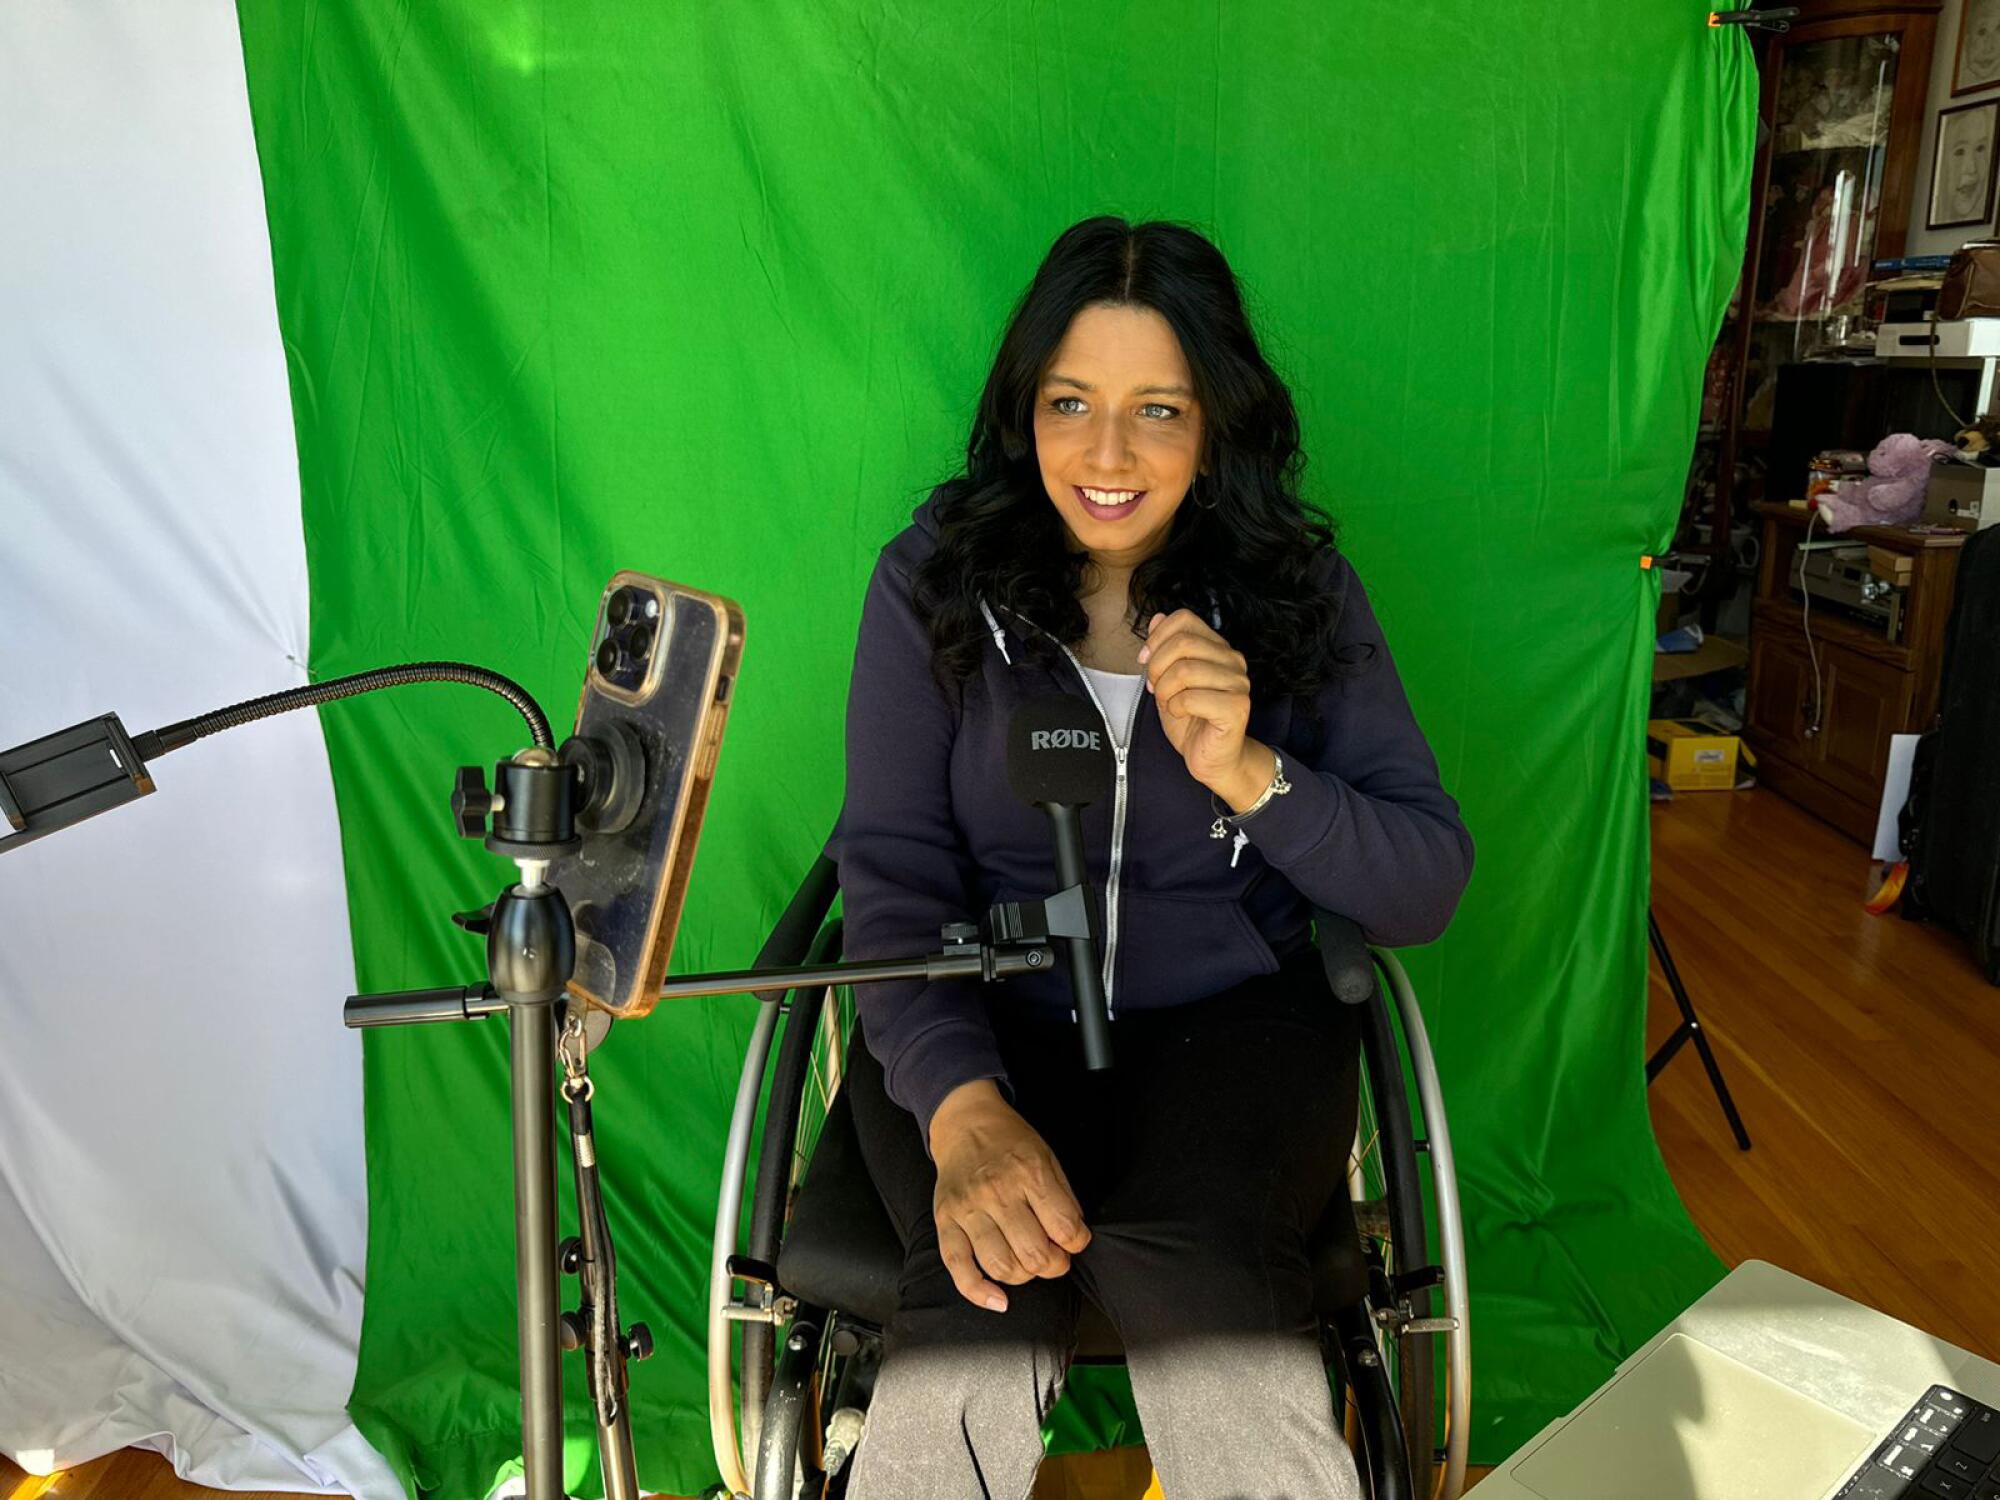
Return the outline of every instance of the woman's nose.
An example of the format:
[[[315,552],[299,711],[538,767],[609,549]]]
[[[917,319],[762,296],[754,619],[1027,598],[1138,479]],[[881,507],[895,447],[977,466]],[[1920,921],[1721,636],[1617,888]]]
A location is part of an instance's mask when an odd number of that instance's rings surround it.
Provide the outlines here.
[[[1122,473],[1126,466],[1129,453],[1129,441],[1122,422],[1114,416],[1099,423],[1093,431],[1090,456],[1099,472],[1111,475]]]

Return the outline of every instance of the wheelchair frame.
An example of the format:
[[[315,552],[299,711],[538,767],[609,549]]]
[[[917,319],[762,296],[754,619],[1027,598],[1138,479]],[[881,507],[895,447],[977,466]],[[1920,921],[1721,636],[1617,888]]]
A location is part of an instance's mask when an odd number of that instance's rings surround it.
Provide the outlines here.
[[[1417,999],[1402,964],[1391,951],[1371,947],[1367,963],[1334,979],[1342,1000],[1363,1004],[1363,1105],[1349,1171],[1358,1202],[1369,1189],[1360,1166],[1374,1153],[1394,1266],[1386,1269],[1365,1223],[1362,1227],[1373,1289],[1365,1302],[1335,1313],[1323,1326],[1323,1340],[1339,1352],[1347,1391],[1349,1435],[1374,1500],[1456,1500],[1464,1486],[1470,1402],[1470,1348],[1463,1229],[1442,1092]],[[804,1378],[816,1374],[837,1338],[848,1366],[871,1351],[834,1310],[801,1306],[774,1283],[802,1097],[774,1085],[759,1160],[752,1166],[751,1144],[781,1010],[810,1025],[787,1024],[777,1075],[803,1081],[832,987],[762,995],[732,1110],[712,1245],[708,1323],[708,1393],[712,1445],[727,1496],[768,1500],[776,1487],[790,1500],[793,1487],[757,1473],[776,1464],[791,1473],[797,1443],[765,1447],[767,1400],[778,1423],[806,1421]],[[823,854],[791,900],[759,963],[821,963],[838,957],[841,921],[826,919],[838,889],[833,862]],[[1431,1337],[1445,1336],[1445,1440],[1441,1451],[1413,1428],[1433,1426],[1435,1390]],[[1431,1261],[1417,1157],[1428,1157],[1436,1212],[1436,1262]],[[749,1256],[737,1254],[745,1191],[753,1194]],[[1415,1084],[1422,1134],[1412,1130],[1404,1066]],[[735,1328],[744,1326],[740,1418]],[[1444,1316],[1428,1315],[1432,1285],[1442,1286]],[[1393,1389],[1386,1362],[1393,1354],[1402,1390]],[[1413,1241],[1422,1247],[1414,1258],[1401,1249]]]

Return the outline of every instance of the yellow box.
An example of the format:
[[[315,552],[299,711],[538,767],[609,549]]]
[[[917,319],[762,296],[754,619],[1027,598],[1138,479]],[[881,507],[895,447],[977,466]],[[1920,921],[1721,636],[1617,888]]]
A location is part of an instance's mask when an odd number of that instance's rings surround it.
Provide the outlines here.
[[[1719,732],[1712,726],[1696,720],[1655,720],[1647,724],[1647,748],[1650,773],[1676,791],[1729,790],[1735,787],[1741,743],[1738,736]]]

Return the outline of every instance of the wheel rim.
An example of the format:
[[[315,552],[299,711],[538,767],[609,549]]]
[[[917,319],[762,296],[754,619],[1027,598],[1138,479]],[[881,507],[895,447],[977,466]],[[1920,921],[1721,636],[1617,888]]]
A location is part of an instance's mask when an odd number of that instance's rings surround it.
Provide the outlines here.
[[[1413,1251],[1399,1245],[1393,1228],[1395,1216],[1389,1205],[1389,1166],[1385,1158],[1383,1135],[1375,1104],[1375,1085],[1364,1055],[1357,1105],[1355,1138],[1349,1152],[1348,1179],[1354,1219],[1366,1253],[1379,1264],[1383,1274],[1390,1277],[1428,1263],[1428,1246],[1416,1246]],[[1432,1337],[1424,1333],[1392,1338],[1376,1323],[1371,1329],[1393,1389],[1402,1392],[1406,1364],[1414,1363],[1420,1380],[1427,1372],[1432,1385],[1428,1400],[1414,1402],[1414,1409],[1430,1419],[1431,1430],[1422,1441],[1421,1449],[1431,1457],[1419,1476],[1421,1492],[1433,1497],[1444,1494],[1447,1467],[1438,1461],[1435,1422],[1437,1402],[1435,1357],[1421,1358],[1417,1341]],[[1425,1158],[1421,1150],[1416,1155],[1418,1180],[1413,1186],[1421,1193]],[[1401,1089],[1405,1082],[1399,1074],[1388,1086]],[[1418,1445],[1415,1434],[1406,1434],[1415,1449]],[[1405,1401],[1406,1414],[1413,1407]]]

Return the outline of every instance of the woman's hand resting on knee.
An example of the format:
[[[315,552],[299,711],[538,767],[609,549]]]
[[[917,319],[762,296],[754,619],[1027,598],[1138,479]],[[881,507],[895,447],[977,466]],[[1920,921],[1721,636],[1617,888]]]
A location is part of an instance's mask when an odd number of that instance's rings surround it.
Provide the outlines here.
[[[995,1281],[1019,1285],[1037,1277],[1056,1278],[1068,1273],[1071,1256],[1084,1250],[1091,1238],[1072,1188],[1053,1152],[1029,1123],[1008,1104],[995,1083],[988,1078],[964,1085],[950,1093],[930,1121],[930,1149],[938,1171],[934,1210],[942,1259],[963,1297],[999,1313],[1007,1308],[1007,1295]]]

